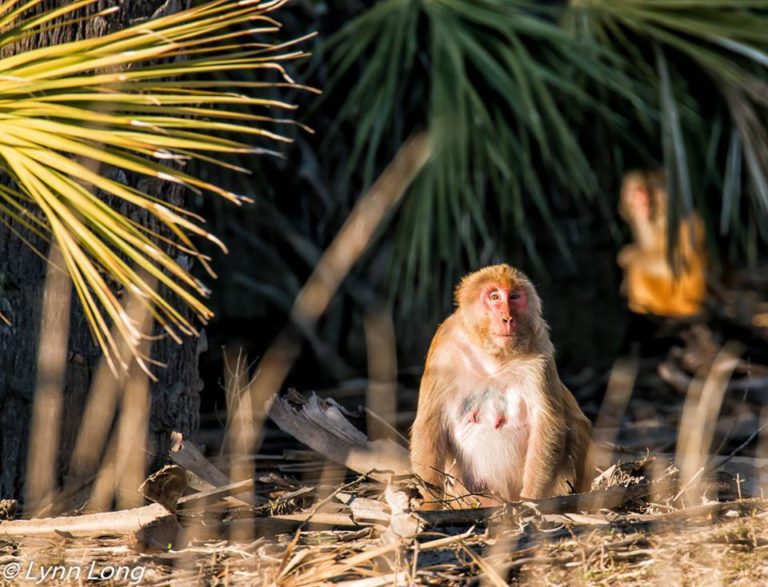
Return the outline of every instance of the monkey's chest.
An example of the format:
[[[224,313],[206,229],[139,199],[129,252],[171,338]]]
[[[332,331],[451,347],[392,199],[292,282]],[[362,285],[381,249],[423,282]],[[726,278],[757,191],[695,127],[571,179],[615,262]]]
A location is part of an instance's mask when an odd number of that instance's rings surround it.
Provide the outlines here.
[[[517,389],[501,390],[489,389],[458,399],[453,411],[453,439],[458,454],[459,476],[469,491],[491,491],[509,499],[515,498],[522,488],[523,470],[530,437],[531,423],[530,411],[522,393]]]

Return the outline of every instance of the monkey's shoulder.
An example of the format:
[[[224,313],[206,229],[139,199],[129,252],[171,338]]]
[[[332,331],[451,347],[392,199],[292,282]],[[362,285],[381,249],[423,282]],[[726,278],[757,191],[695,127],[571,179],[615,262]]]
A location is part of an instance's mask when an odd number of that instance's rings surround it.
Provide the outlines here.
[[[469,344],[460,317],[456,311],[439,325],[432,339],[427,356],[426,365],[428,369],[431,364],[445,359],[450,360],[457,352],[461,353],[465,352],[464,347]]]

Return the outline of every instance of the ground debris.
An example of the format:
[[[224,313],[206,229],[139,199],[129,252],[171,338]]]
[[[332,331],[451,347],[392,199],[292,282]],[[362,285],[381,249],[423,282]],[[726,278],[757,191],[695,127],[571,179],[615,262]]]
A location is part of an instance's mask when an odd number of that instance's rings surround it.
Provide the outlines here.
[[[237,508],[223,499],[238,489],[223,488],[188,494],[180,499],[175,515],[169,512],[134,536],[128,534],[99,537],[62,532],[40,537],[6,535],[0,539],[0,566],[16,565],[31,577],[63,566],[60,584],[77,584],[74,568],[80,569],[80,579],[88,572],[119,573],[127,584],[140,576],[140,585],[282,585],[293,587],[333,584],[362,586],[389,585],[462,585],[473,580],[493,584],[532,584],[641,585],[664,580],[676,584],[765,584],[768,567],[764,562],[768,546],[768,501],[756,498],[706,503],[688,508],[663,507],[646,500],[644,510],[622,508],[616,496],[623,490],[626,501],[634,499],[650,484],[643,476],[648,461],[619,464],[590,498],[575,496],[477,510],[413,511],[413,490],[370,480],[363,475],[330,490],[264,474],[250,486],[258,494],[292,495],[287,513],[272,513],[264,507]],[[219,502],[223,508],[205,514],[182,505],[182,500],[207,508]],[[169,521],[176,524],[185,541],[173,542],[177,535]],[[242,525],[251,527],[250,537],[243,539]],[[601,498],[611,509],[596,507]],[[315,502],[302,502],[302,496],[311,496]],[[605,495],[613,495],[610,505],[605,500]],[[203,493],[205,498],[189,499]]]

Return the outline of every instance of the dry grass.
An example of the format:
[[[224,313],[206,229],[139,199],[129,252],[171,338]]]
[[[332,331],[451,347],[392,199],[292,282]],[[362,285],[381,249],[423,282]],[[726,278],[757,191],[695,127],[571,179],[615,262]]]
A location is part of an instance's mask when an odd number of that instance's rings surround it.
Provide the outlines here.
[[[660,508],[647,503],[642,513],[540,514],[526,507],[475,525],[427,526],[411,537],[397,538],[390,531],[382,485],[361,480],[347,486],[346,492],[379,500],[386,515],[376,523],[350,522],[344,529],[299,528],[289,523],[282,532],[268,522],[273,511],[313,512],[322,520],[321,512],[339,514],[350,511],[336,499],[326,501],[320,513],[307,505],[324,489],[308,486],[310,491],[294,499],[284,497],[298,492],[282,485],[291,483],[290,479],[275,473],[261,477],[255,493],[273,496],[269,505],[253,510],[232,510],[210,505],[205,512],[180,510],[179,518],[184,526],[207,525],[212,534],[176,550],[153,549],[131,537],[31,539],[25,538],[0,543],[0,568],[18,562],[25,569],[57,564],[83,567],[123,566],[143,573],[141,585],[317,585],[334,583],[354,585],[462,585],[477,582],[485,584],[578,585],[764,585],[768,577],[768,501],[758,499],[709,504],[658,514]],[[256,537],[241,541],[226,538],[228,529],[247,523]]]

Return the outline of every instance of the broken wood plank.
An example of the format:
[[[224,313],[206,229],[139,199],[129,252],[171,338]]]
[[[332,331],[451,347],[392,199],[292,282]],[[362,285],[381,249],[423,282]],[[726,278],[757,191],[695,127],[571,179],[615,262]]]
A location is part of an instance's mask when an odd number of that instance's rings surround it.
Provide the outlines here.
[[[171,512],[175,514],[177,503],[187,487],[187,474],[184,468],[176,465],[166,465],[166,466],[148,476],[139,488],[139,491],[148,499],[162,505]]]
[[[206,458],[194,444],[184,439],[181,433],[177,432],[172,432],[171,437],[172,445],[169,454],[170,458],[177,464],[196,475],[211,485],[211,487],[217,487],[230,484],[231,480],[222,472],[211,463]]]
[[[182,497],[178,501],[178,506],[188,509],[193,507],[197,507],[202,504],[207,504],[225,498],[253,492],[255,484],[253,479],[248,479],[231,483]]]
[[[207,485],[202,487],[202,491],[208,491],[231,485],[233,482],[207,459],[193,443],[185,441],[181,433],[177,432],[171,432],[172,445],[168,456],[178,465],[195,475]],[[230,495],[222,498],[232,506],[245,506],[249,507],[267,502],[263,498],[252,494],[235,497]]]
[[[350,423],[334,402],[320,400],[314,392],[309,399],[302,401],[294,395],[290,397],[279,397],[275,399],[269,415],[279,428],[329,459],[361,474],[368,474],[375,479],[385,481],[392,476],[381,471],[390,471],[396,475],[410,472],[409,455],[407,449],[394,442],[387,440],[368,441],[367,437]]]

